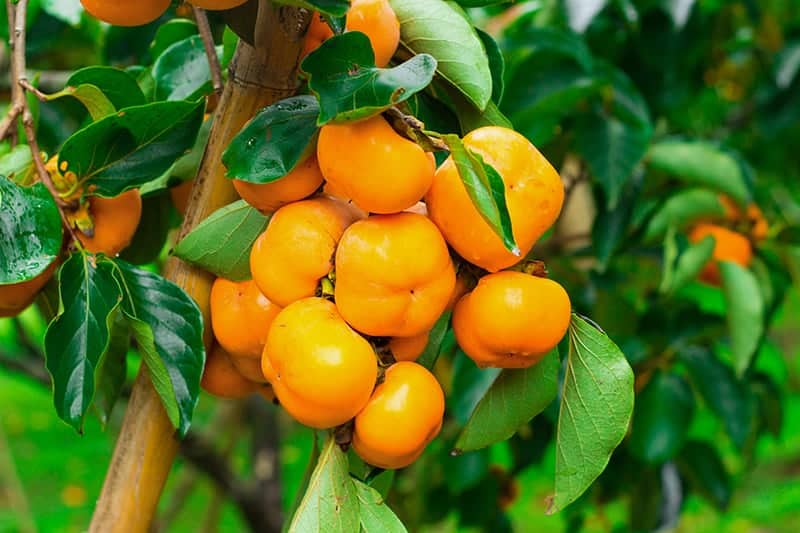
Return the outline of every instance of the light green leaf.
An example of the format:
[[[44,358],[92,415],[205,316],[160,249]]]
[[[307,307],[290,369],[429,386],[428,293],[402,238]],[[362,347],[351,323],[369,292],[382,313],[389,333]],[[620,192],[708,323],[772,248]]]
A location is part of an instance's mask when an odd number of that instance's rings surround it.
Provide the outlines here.
[[[727,316],[733,363],[737,375],[741,377],[748,368],[762,338],[764,327],[764,303],[758,281],[752,272],[738,264],[726,261],[720,261],[719,266],[722,278],[727,310]]]
[[[408,531],[392,510],[388,506],[379,492],[368,485],[358,480],[353,479],[359,504],[359,509],[360,521],[363,533],[404,533]]]

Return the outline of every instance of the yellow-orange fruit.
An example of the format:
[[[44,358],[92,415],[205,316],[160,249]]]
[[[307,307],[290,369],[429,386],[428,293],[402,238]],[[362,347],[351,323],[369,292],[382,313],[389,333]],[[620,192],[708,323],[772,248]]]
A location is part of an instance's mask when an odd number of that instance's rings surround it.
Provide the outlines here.
[[[316,155],[312,154],[284,177],[272,182],[264,184],[257,184],[234,179],[233,184],[240,196],[249,204],[263,213],[271,213],[282,206],[305,198],[314,193],[323,184],[323,177],[318,165]]]
[[[571,316],[571,305],[569,297],[563,287],[554,281],[518,272],[505,271],[482,277],[474,290],[462,298],[456,306],[453,315],[453,326],[456,339],[463,350],[479,367],[526,368],[537,363],[560,342],[567,330]]]
[[[99,20],[118,26],[138,26],[152,22],[162,15],[170,5],[171,0],[80,0],[86,11]]]
[[[417,144],[399,135],[382,116],[378,115],[365,120],[343,124],[329,124],[322,127],[317,147],[317,155],[322,173],[337,192],[349,198],[364,211],[383,214],[399,212],[412,207],[425,195],[432,183],[435,170],[435,160]]]
[[[264,232],[255,242],[250,254],[250,264],[252,276],[262,293],[271,301],[283,307],[297,300],[315,295],[320,280],[330,272],[337,244],[343,232],[359,216],[346,204],[330,198],[318,197],[286,205],[276,211]]]
[[[260,362],[263,350],[271,324],[281,309],[266,298],[252,280],[237,282],[218,277],[212,285],[210,297],[211,322],[214,335],[220,345],[234,360],[234,364],[249,379],[256,381],[263,381],[260,370]],[[244,361],[239,363],[239,359],[248,359],[253,361],[251,366]],[[257,373],[251,372],[255,367],[259,369]]]
[[[267,379],[264,377],[261,365],[261,358],[240,357],[229,355],[231,363],[242,376],[251,381],[258,383],[268,383]]]
[[[344,322],[333,303],[325,299],[313,297],[295,302],[284,309],[276,318],[271,328],[262,358],[262,368],[264,375],[272,385],[278,399],[287,412],[301,423],[319,429],[334,427],[348,421],[361,411],[369,399],[377,378],[377,358],[370,344]]]
[[[720,195],[720,200],[725,211],[725,218],[730,221],[736,223],[740,223],[744,222],[748,226],[750,234],[754,241],[761,241],[767,238],[769,227],[767,221],[758,205],[754,203],[750,203],[744,212],[736,202],[726,195]]]
[[[491,272],[506,268],[520,261],[532,248],[535,243],[555,222],[563,205],[564,189],[559,175],[546,159],[525,137],[510,129],[492,126],[476,129],[464,137],[464,146],[483,157],[484,161],[495,168],[504,181],[507,204],[511,219],[515,240],[522,253],[518,257],[507,250],[498,236],[475,208],[462,182],[452,157],[448,158],[437,171],[432,185],[426,197],[429,214],[449,243],[464,259]]]
[[[423,367],[413,362],[400,362],[391,366],[386,372],[384,381],[375,390],[367,405],[356,417],[352,443],[355,451],[367,463],[386,469],[404,468],[416,460],[441,429],[444,411],[444,396],[441,386],[433,375]]]
[[[358,331],[373,336],[408,337],[419,335],[430,330],[444,311],[455,287],[455,270],[445,242],[435,225],[426,217],[412,213],[399,213],[391,215],[375,215],[355,223],[344,232],[336,252],[336,279],[335,296],[336,304],[345,320]]]
[[[243,4],[248,0],[186,0],[191,4],[207,10],[224,10],[233,8]]]
[[[142,201],[138,189],[130,190],[112,198],[89,197],[89,210],[94,226],[94,235],[90,238],[78,230],[77,235],[84,248],[91,253],[103,253],[109,256],[115,256],[127,247],[130,243],[140,222],[142,211]]]
[[[31,304],[39,292],[52,277],[58,263],[57,259],[51,263],[43,272],[34,278],[24,282],[6,285],[0,285],[0,318],[16,316]]]
[[[243,398],[257,391],[260,385],[243,377],[235,368],[231,362],[227,353],[220,346],[215,346],[207,355],[206,363],[201,380],[201,387],[211,394],[219,397],[232,399]]]
[[[389,349],[392,353],[396,361],[415,361],[424,351],[429,341],[430,332],[426,332],[412,337],[393,337],[389,342]]]
[[[379,67],[385,67],[391,59],[398,46],[400,38],[400,25],[396,15],[387,0],[352,0],[350,8],[347,14],[345,31],[360,31],[368,36],[375,56],[375,64]],[[301,57],[305,56],[320,46],[324,41],[333,36],[333,32],[319,14],[315,13],[307,32]]]
[[[728,261],[736,263],[746,268],[751,264],[753,256],[752,245],[744,235],[718,225],[703,223],[694,226],[689,235],[690,242],[695,243],[702,241],[707,236],[711,236],[715,239],[715,243],[712,257],[704,267],[700,275],[700,279],[712,285],[719,286],[721,282],[721,276],[718,264],[719,261]]]

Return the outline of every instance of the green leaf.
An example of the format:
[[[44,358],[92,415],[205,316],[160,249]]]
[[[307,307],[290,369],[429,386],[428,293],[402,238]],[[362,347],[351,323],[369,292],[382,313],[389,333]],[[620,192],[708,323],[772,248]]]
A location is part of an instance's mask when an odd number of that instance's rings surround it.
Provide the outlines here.
[[[116,112],[116,108],[99,88],[93,85],[87,84],[73,86],[69,86],[61,91],[46,96],[47,101],[53,101],[68,96],[73,97],[81,102],[87,110],[93,120],[98,120]]]
[[[504,115],[493,101],[489,102],[483,111],[480,110],[454,88],[444,84],[444,90],[450,99],[455,110],[461,133],[465,135],[469,132],[484,126],[498,126],[513,129],[512,122]]]
[[[173,252],[178,257],[188,262],[211,272],[217,276],[237,281],[250,279],[249,255],[254,242],[267,226],[269,218],[250,206],[245,201],[240,200],[218,210],[203,221],[191,232],[178,243]]]
[[[172,45],[187,38],[198,34],[198,28],[194,21],[186,19],[179,18],[170,20],[159,26],[157,31],[150,46],[150,56],[157,59],[164,51]]]
[[[492,80],[492,101],[499,105],[502,100],[504,90],[505,60],[498,44],[491,35],[476,27],[476,31],[483,44],[486,51],[489,62]]]
[[[57,206],[44,185],[39,183],[31,187],[21,187],[0,175],[0,285],[13,284],[31,280],[46,270],[58,256],[62,245],[62,225]]]
[[[152,72],[155,83],[155,100],[193,100],[211,91],[211,74],[208,60],[202,40],[199,35],[194,35],[169,46],[156,60],[153,66]]]
[[[467,149],[460,138],[455,135],[449,134],[442,137],[449,147],[454,162],[459,172],[460,177],[475,207],[494,232],[501,238],[505,247],[514,254],[519,256],[521,252],[515,241],[510,217],[505,197],[505,185],[501,176],[492,166],[486,163],[480,155]]]
[[[407,531],[405,527],[399,519],[386,503],[380,493],[368,485],[358,480],[354,479],[352,481],[355,486],[357,496],[359,504],[359,513],[361,526],[364,533],[404,533]]]
[[[333,437],[330,437],[324,446],[304,496],[294,515],[288,530],[291,533],[302,533],[314,531],[336,533],[351,533],[359,531],[360,518],[357,491],[349,475],[347,455],[340,450]]]
[[[593,56],[585,41],[581,35],[556,27],[542,27],[531,24],[523,24],[514,28],[511,32],[503,36],[502,47],[508,55],[510,67],[514,71],[530,59],[545,55],[562,56],[571,60],[585,72],[592,70],[593,64]]]
[[[712,412],[716,414],[722,421],[726,431],[735,445],[741,449],[750,434],[754,422],[755,406],[753,400],[747,388],[734,374],[731,368],[723,363],[712,353],[706,349],[692,346],[682,350],[679,354],[680,359],[686,366],[689,371],[692,382]]]
[[[565,4],[568,21],[571,28],[578,33],[583,33],[588,27],[592,21],[603,9],[606,5],[608,0],[565,0]]]
[[[636,166],[646,153],[650,137],[650,130],[633,127],[613,117],[590,114],[580,125],[576,134],[576,149],[585,158],[592,173],[604,189],[608,207],[613,210],[618,203],[623,189]]]
[[[142,214],[140,222],[129,246],[121,252],[120,256],[123,260],[140,265],[157,260],[165,245],[171,227],[173,207],[170,195],[164,192],[160,194],[150,195],[142,198]]]
[[[651,146],[647,158],[648,164],[653,168],[680,178],[688,183],[706,186],[727,194],[744,205],[750,198],[750,192],[741,167],[735,158],[709,143],[698,141],[664,141]]]
[[[401,27],[401,44],[415,54],[430,54],[438,61],[437,74],[451,85],[458,89],[479,111],[483,111],[489,103],[493,93],[491,71],[487,54],[483,44],[476,31],[457,6],[442,0],[390,0],[391,5],[399,19]]]
[[[428,342],[422,354],[417,358],[416,362],[429,370],[433,369],[439,356],[442,352],[442,348],[444,340],[450,326],[450,321],[452,314],[450,310],[442,314],[434,325],[429,334]]]
[[[113,275],[113,265],[104,261],[96,263],[88,256],[81,253],[73,253],[62,266],[59,272],[60,309],[58,315],[48,327],[44,340],[47,368],[52,377],[55,407],[59,417],[78,431],[82,432],[84,418],[93,400],[98,373],[99,362],[109,346],[110,331],[114,316],[122,298],[119,287]]]
[[[121,260],[113,261],[117,280],[121,287],[123,296],[122,310],[129,323],[155,388],[161,398],[170,420],[182,437],[188,431],[194,409],[198,400],[200,380],[205,362],[205,351],[202,335],[203,329],[202,316],[196,304],[180,287],[158,275],[137,268]]]
[[[134,106],[146,105],[146,99],[135,79],[132,75],[125,71],[117,68],[105,66],[89,66],[72,73],[66,83],[66,87],[77,87],[83,85],[91,85],[101,90],[116,110]]]
[[[556,396],[558,387],[558,372],[560,365],[558,350],[554,349],[539,363],[528,369],[504,369],[477,405],[455,445],[455,449],[461,451],[477,450],[505,440],[512,436],[518,429],[544,410]]]
[[[83,13],[83,9],[77,0],[41,0],[41,9],[51,16],[75,28],[79,27],[81,20],[81,16]]]
[[[302,62],[302,69],[309,75],[308,88],[318,97],[320,108],[318,122],[320,126],[332,121],[353,121],[369,117],[408,99],[431,83],[436,67],[436,62],[431,55],[421,54],[393,68],[375,68],[374,55],[368,37],[360,32],[348,32],[326,40]]]
[[[107,425],[114,407],[122,394],[127,376],[127,354],[130,344],[130,330],[124,315],[117,311],[114,315],[114,321],[111,327],[109,344],[108,348],[101,358],[97,366],[96,375],[95,394],[93,405],[99,419],[103,427]]]
[[[25,144],[19,144],[12,149],[7,153],[0,157],[0,176],[4,176],[18,183],[29,183],[28,177],[35,173],[32,154],[29,146]]]
[[[673,227],[677,230],[681,230],[704,218],[722,218],[726,213],[717,193],[707,189],[688,189],[677,193],[667,199],[664,203],[648,222],[644,237],[645,242],[653,242],[663,236],[669,227]]]
[[[298,508],[304,497],[310,483],[311,478],[320,456],[319,438],[316,431],[312,431],[313,446],[297,492],[293,501],[290,507],[287,511],[286,516],[294,516]],[[290,525],[290,520],[284,520],[281,532],[286,533]]]
[[[555,493],[548,512],[552,513],[561,510],[578,498],[604,470],[614,449],[618,446],[626,434],[633,409],[634,394],[633,385],[634,380],[633,373],[624,355],[614,343],[603,333],[578,316],[574,314],[569,331],[570,348],[567,360],[557,428],[556,445]]]
[[[691,245],[678,257],[672,276],[668,283],[662,284],[661,291],[664,293],[673,293],[681,288],[696,278],[707,262],[711,259],[715,245],[715,239],[709,235],[701,241]]]
[[[719,267],[722,278],[727,310],[727,316],[731,345],[733,365],[737,375],[741,377],[748,368],[761,340],[764,329],[764,303],[758,281],[752,272],[736,263],[721,261]]]
[[[227,169],[227,177],[254,183],[268,183],[284,177],[310,154],[315,147],[318,128],[319,104],[313,96],[303,95],[286,99],[265,108],[246,124],[231,142],[223,155],[222,160]]]
[[[800,70],[800,41],[796,40],[786,45],[778,54],[774,63],[775,81],[777,86],[781,89],[788,89]]]
[[[707,443],[700,441],[691,441],[686,443],[677,461],[679,469],[683,477],[688,480],[691,488],[703,496],[719,510],[724,511],[728,506],[732,493],[731,479],[716,449]]]
[[[628,444],[631,454],[647,463],[662,464],[672,459],[680,450],[685,441],[695,409],[694,397],[690,385],[679,375],[657,372],[636,399],[631,435]]]
[[[280,0],[276,3],[288,5],[292,5],[318,11],[322,13],[336,17],[341,17],[345,16],[350,6],[350,0]]]
[[[453,373],[451,390],[458,391],[458,394],[453,394],[447,397],[447,410],[460,425],[466,425],[475,409],[500,374],[502,369],[496,368],[480,368],[460,349],[456,350],[453,361]]]
[[[695,4],[695,0],[665,0],[662,4],[672,20],[674,26],[678,29],[680,29],[684,27],[688,21],[693,5]]]
[[[83,183],[96,186],[95,195],[113,197],[129,189],[137,187],[162,175],[187,150],[192,147],[203,119],[204,102],[161,102],[122,109],[117,113],[93,123],[69,137],[65,142],[59,154],[59,165],[68,164],[67,171],[74,172]]]

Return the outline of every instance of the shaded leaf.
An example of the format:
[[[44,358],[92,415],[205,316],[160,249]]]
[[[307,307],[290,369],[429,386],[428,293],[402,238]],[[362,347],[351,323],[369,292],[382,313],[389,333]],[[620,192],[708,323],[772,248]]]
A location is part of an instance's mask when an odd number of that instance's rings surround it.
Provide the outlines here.
[[[585,31],[595,17],[607,5],[607,0],[565,0],[565,7],[570,27],[576,32],[581,33]]]
[[[670,279],[665,278],[660,290],[665,293],[670,293],[678,290],[696,278],[707,262],[711,259],[715,245],[715,240],[712,236],[707,236],[701,241],[691,245],[679,255]]]
[[[90,66],[78,70],[71,74],[66,83],[66,87],[76,87],[82,85],[90,85],[99,88],[117,110],[128,107],[146,105],[146,99],[134,77],[127,72],[117,68],[105,66]]]
[[[130,344],[130,331],[127,323],[122,313],[116,311],[110,331],[109,347],[101,357],[96,370],[96,376],[95,395],[93,405],[102,426],[105,427],[117,402],[121,397],[127,376],[127,354]]]
[[[719,193],[706,189],[687,189],[670,196],[653,216],[648,223],[645,231],[644,240],[651,243],[664,235],[669,227],[673,227],[679,231],[684,229],[701,219],[708,218],[722,218],[725,214],[725,210],[719,198]]]
[[[280,0],[278,3],[303,7],[336,17],[341,17],[345,15],[350,6],[350,0]]]
[[[152,68],[152,73],[155,83],[155,100],[175,100],[194,99],[211,92],[211,74],[208,60],[202,40],[199,35],[193,35],[167,47],[164,51],[156,60]]]
[[[428,342],[422,354],[417,358],[416,362],[428,369],[432,370],[441,352],[444,340],[450,326],[450,320],[452,315],[452,311],[445,311],[440,317],[434,325],[429,334]]]
[[[505,61],[498,44],[492,36],[479,28],[475,29],[484,46],[488,58],[492,81],[492,100],[495,104],[499,105],[502,100],[504,91]]]
[[[686,443],[678,459],[677,463],[682,476],[688,480],[691,488],[703,496],[719,510],[723,512],[728,506],[732,492],[731,479],[716,449],[707,443],[700,441],[691,441]]]

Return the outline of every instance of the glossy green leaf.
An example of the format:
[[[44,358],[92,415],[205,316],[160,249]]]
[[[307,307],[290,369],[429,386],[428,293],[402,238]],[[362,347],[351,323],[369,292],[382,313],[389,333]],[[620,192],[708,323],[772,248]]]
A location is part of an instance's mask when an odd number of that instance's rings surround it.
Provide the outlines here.
[[[78,87],[84,85],[90,85],[98,88],[112,104],[116,110],[134,106],[146,105],[146,99],[135,79],[132,75],[125,71],[117,68],[105,66],[90,66],[78,70],[71,74],[66,83],[66,87]]]
[[[721,261],[719,267],[722,279],[727,309],[727,316],[734,370],[740,377],[747,370],[761,340],[764,329],[764,301],[757,279],[752,272],[736,263]]]
[[[727,194],[742,203],[746,203],[751,196],[741,167],[735,158],[709,143],[698,141],[664,141],[651,146],[647,157],[647,161],[650,167],[675,176],[682,179],[688,183],[710,187]]]
[[[54,400],[56,411],[60,418],[82,433],[84,418],[94,398],[100,360],[109,347],[110,331],[116,311],[122,299],[120,289],[113,275],[113,265],[106,261],[95,262],[92,258],[81,253],[73,253],[60,269],[59,274],[60,307],[58,315],[48,328],[44,341],[47,367],[53,382]]]
[[[114,320],[110,330],[109,346],[98,362],[96,373],[95,395],[93,405],[95,411],[101,423],[105,427],[110,419],[112,411],[122,395],[127,376],[127,353],[130,346],[130,330],[124,315],[120,312],[115,312]]]
[[[453,361],[453,373],[451,389],[459,392],[456,394],[452,394],[447,397],[447,411],[461,426],[466,425],[475,409],[500,374],[502,369],[496,368],[480,368],[460,349],[456,350]]]
[[[250,120],[231,142],[223,155],[222,159],[227,169],[227,177],[254,183],[269,183],[285,176],[308,156],[314,150],[318,128],[319,104],[313,96],[303,95],[285,99],[261,110],[254,118]]]
[[[569,330],[570,346],[564,379],[556,436],[555,492],[548,512],[552,513],[562,509],[577,499],[604,470],[612,453],[625,436],[632,415],[634,398],[633,373],[624,355],[609,337],[578,316],[574,314]]]
[[[211,74],[208,60],[201,37],[196,34],[169,46],[156,60],[153,66],[152,73],[155,83],[155,100],[175,100],[194,99],[211,92]]]
[[[514,72],[532,58],[537,58],[542,55],[562,56],[563,58],[570,59],[585,72],[592,70],[594,59],[591,52],[582,36],[571,31],[555,27],[543,27],[532,24],[523,24],[515,27],[504,35],[501,44],[509,59],[509,71]]]
[[[717,450],[708,443],[700,441],[691,441],[686,443],[677,461],[679,469],[684,478],[688,480],[690,488],[702,495],[719,510],[723,511],[728,507],[733,489],[730,476]]]
[[[341,17],[345,15],[350,5],[350,0],[279,0],[277,3],[302,7],[336,17]]]
[[[560,364],[557,348],[547,355],[539,363],[528,369],[509,369],[502,371],[476,407],[455,445],[456,449],[460,451],[477,450],[505,440],[512,436],[518,429],[544,410],[556,396],[558,387],[558,372]]]
[[[168,48],[172,45],[187,38],[198,34],[198,28],[194,21],[181,18],[177,18],[168,21],[160,25],[157,30],[150,47],[150,54],[152,58],[157,58]]]
[[[67,170],[75,173],[82,182],[96,186],[95,194],[102,196],[115,196],[128,189],[137,187],[162,175],[187,150],[193,146],[203,119],[204,101],[194,103],[186,102],[161,102],[123,109],[115,114],[93,123],[74,134],[66,140],[59,154],[59,165],[67,164]]]
[[[690,385],[679,375],[657,372],[636,399],[631,434],[628,444],[630,452],[636,457],[647,463],[661,464],[674,458],[684,444],[695,409],[694,397]]]
[[[691,245],[678,256],[673,272],[669,280],[665,278],[660,290],[665,293],[671,293],[681,288],[696,278],[706,264],[711,258],[715,245],[715,239],[711,236],[707,236],[701,241]]]
[[[357,496],[359,504],[359,513],[361,526],[363,533],[404,533],[407,531],[405,527],[399,519],[386,503],[384,499],[378,491],[366,484],[358,480],[351,480],[355,486]]]
[[[200,381],[205,361],[205,350],[202,337],[203,327],[202,315],[196,304],[180,287],[158,275],[137,268],[118,259],[115,264],[115,276],[123,291],[122,311],[128,320],[143,359],[148,368],[152,382],[161,399],[169,418],[182,437],[188,430],[199,395]]]
[[[401,27],[401,44],[415,54],[429,54],[435,58],[438,63],[437,72],[439,76],[458,89],[479,111],[483,111],[491,100],[493,89],[489,60],[482,42],[476,31],[457,6],[442,0],[390,0],[391,5],[398,17]]]
[[[434,325],[429,334],[428,342],[422,354],[417,358],[416,362],[430,370],[432,370],[441,353],[444,340],[450,326],[450,320],[452,315],[452,311],[445,311],[440,317]]]
[[[93,120],[98,120],[116,112],[116,109],[110,101],[98,87],[88,84],[73,86],[69,86],[61,91],[46,96],[46,101],[51,101],[68,96],[73,97],[82,103]]]
[[[21,144],[16,146],[0,157],[0,176],[4,176],[18,183],[28,183],[30,178],[35,171],[32,154],[28,145]]]
[[[707,189],[685,189],[668,198],[649,221],[645,231],[644,240],[648,242],[653,242],[663,236],[669,227],[673,227],[677,230],[681,230],[704,218],[722,218],[726,213],[717,193]]]
[[[509,128],[513,128],[512,122],[503,113],[493,101],[489,102],[484,110],[480,110],[476,107],[458,91],[450,86],[444,85],[443,89],[448,96],[455,110],[455,113],[463,136],[473,130],[486,126],[497,126]]]
[[[211,272],[217,276],[236,281],[250,279],[249,255],[254,242],[267,226],[269,218],[250,206],[245,201],[240,200],[216,211],[201,223],[190,233],[180,241],[173,251],[175,255],[188,262]]]
[[[313,446],[310,454],[297,491],[291,505],[287,511],[285,516],[293,517],[304,498],[311,480],[311,478],[316,468],[321,453],[319,442],[318,433],[312,430],[312,434]],[[290,520],[284,520],[281,532],[286,533],[290,525]]]
[[[492,100],[495,104],[499,105],[502,100],[504,90],[505,60],[498,44],[492,36],[479,28],[475,29],[483,44],[486,51],[489,62],[492,80]]]
[[[452,158],[458,170],[461,179],[475,207],[494,232],[501,238],[505,247],[514,254],[519,256],[521,252],[515,241],[510,217],[505,196],[505,185],[501,176],[492,166],[486,163],[480,155],[466,148],[462,141],[458,136],[450,134],[443,137],[450,150]]]
[[[330,437],[324,446],[303,498],[295,513],[288,530],[291,533],[302,533],[314,531],[336,533],[350,533],[359,531],[360,517],[357,490],[349,475],[347,455],[340,450],[333,437]]]
[[[22,282],[32,279],[46,270],[58,256],[62,243],[62,225],[57,206],[44,185],[40,183],[30,187],[22,187],[0,175],[0,286]]]
[[[409,98],[431,84],[436,67],[436,62],[431,55],[421,54],[393,68],[375,68],[374,55],[368,37],[360,32],[348,32],[326,40],[302,62],[302,69],[309,75],[308,88],[318,97],[320,108],[318,126],[333,121],[343,122],[362,119],[378,113]]]

